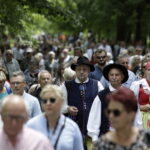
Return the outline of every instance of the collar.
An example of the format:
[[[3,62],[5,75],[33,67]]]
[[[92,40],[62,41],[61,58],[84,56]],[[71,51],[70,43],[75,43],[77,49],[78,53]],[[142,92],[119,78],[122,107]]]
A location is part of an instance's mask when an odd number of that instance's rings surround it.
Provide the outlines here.
[[[77,83],[81,83],[81,82],[76,76],[75,81]],[[82,83],[87,83],[89,80],[89,78],[88,78]]]
[[[109,88],[111,92],[115,91],[116,90],[109,82]]]

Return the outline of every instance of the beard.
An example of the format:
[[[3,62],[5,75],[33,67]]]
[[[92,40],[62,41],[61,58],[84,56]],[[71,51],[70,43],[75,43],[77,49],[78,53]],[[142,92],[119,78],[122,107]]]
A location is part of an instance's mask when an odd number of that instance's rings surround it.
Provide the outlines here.
[[[105,66],[106,64],[106,62],[98,62],[98,65],[101,66]]]

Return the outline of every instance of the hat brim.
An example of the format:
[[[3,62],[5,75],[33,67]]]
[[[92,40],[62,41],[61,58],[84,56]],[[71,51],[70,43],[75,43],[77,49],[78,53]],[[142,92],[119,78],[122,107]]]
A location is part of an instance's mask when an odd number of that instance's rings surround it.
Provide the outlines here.
[[[123,74],[124,76],[124,80],[123,78],[122,83],[124,83],[128,80],[129,76],[128,75],[128,71],[123,65],[119,64],[110,64],[106,66],[103,70],[103,74],[105,78],[109,81],[108,75],[111,69],[115,68],[120,70]]]
[[[86,65],[90,67],[90,72],[92,72],[96,69],[95,68],[92,64],[77,64],[79,65],[75,64],[72,64],[71,67],[71,69],[75,71],[77,66],[82,65]]]

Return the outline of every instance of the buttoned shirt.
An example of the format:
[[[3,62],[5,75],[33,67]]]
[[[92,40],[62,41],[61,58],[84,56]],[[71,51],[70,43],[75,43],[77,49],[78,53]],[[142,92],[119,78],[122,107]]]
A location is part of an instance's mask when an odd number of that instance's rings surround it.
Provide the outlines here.
[[[49,138],[53,145],[54,146],[59,136],[60,133],[60,138],[59,137],[58,143],[56,149],[59,150],[81,150],[85,149],[83,147],[82,137],[79,128],[75,122],[68,118],[67,118],[63,115],[60,116],[58,123],[56,126],[55,130],[53,129],[48,128],[47,121],[45,114],[42,114],[32,119],[27,122],[27,127],[29,127],[38,131],[42,133]],[[61,130],[61,129],[64,124],[64,127],[62,131],[62,133]]]
[[[21,132],[17,135],[16,139],[16,143],[14,146],[11,142],[8,137],[3,128],[0,129],[0,150],[53,150],[53,148],[49,141],[45,136],[40,133],[28,128],[26,128],[24,127]]]

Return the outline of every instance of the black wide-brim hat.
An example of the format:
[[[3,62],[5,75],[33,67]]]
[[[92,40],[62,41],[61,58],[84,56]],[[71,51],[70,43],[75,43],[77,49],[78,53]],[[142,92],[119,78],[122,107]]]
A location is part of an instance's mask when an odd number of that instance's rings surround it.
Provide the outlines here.
[[[90,71],[93,72],[95,69],[94,65],[90,63],[87,57],[83,56],[81,57],[80,57],[77,59],[77,63],[76,64],[72,64],[71,67],[71,69],[75,71],[76,67],[77,66],[82,65],[86,65],[90,67]]]
[[[111,69],[118,69],[123,73],[124,77],[123,81],[121,82],[124,83],[128,80],[129,75],[128,77],[128,71],[123,65],[114,63],[115,64],[110,64],[104,67],[103,72],[104,77],[109,81],[108,75]]]

